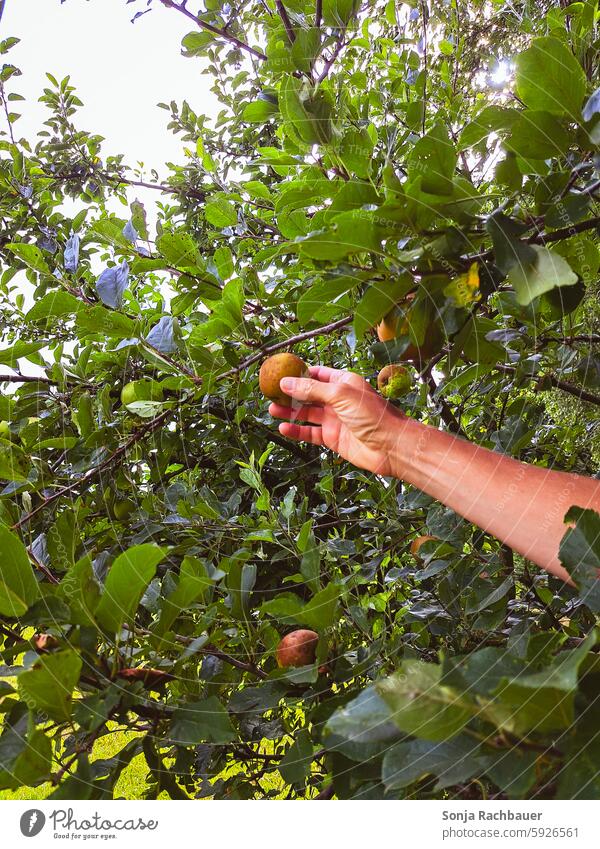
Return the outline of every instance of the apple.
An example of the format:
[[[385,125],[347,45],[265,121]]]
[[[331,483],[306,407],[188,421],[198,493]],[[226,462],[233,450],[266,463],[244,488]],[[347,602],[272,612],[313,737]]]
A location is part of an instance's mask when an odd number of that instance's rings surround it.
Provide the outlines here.
[[[377,379],[377,385],[379,390],[384,397],[388,399],[398,398],[409,392],[413,384],[413,378],[411,372],[402,365],[390,364],[380,370]]]
[[[142,379],[127,383],[122,389],[121,394],[121,401],[125,406],[139,402],[158,402],[163,400],[163,395],[162,388],[153,379]]]
[[[313,664],[316,657],[316,652],[319,636],[315,631],[304,629],[298,629],[287,634],[279,643],[276,650],[276,657],[278,666],[282,668],[289,667],[298,667]]]
[[[292,399],[280,390],[280,380],[285,377],[308,377],[308,368],[302,359],[290,352],[282,352],[268,358],[262,363],[259,373],[259,387],[265,397],[283,406],[292,406]]]
[[[377,335],[380,342],[389,342],[400,336],[408,336],[410,324],[406,314],[414,297],[410,294],[403,303],[394,307],[381,321],[376,328]],[[435,321],[431,321],[426,330],[423,342],[418,346],[411,343],[399,356],[399,360],[413,362],[420,364],[427,360],[439,351],[443,338],[442,330]]]
[[[429,535],[420,535],[415,538],[411,543],[410,548],[410,552],[417,561],[421,562],[422,559],[419,555],[420,548],[426,543],[438,539],[433,536]]]

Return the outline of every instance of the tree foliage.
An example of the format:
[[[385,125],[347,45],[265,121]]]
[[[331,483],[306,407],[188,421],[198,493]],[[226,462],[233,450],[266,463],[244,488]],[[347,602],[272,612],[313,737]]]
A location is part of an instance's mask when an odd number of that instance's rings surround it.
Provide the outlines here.
[[[600,675],[597,631],[600,516],[576,509],[576,493],[555,509],[572,521],[560,553],[578,588],[563,586],[418,490],[357,470],[322,451],[281,438],[258,391],[258,366],[268,352],[291,349],[309,362],[353,369],[373,380],[378,368],[420,348],[413,391],[395,403],[419,419],[530,463],[594,474],[592,440],[600,404],[597,294],[600,109],[596,2],[548,2],[288,0],[193,4],[139,0],[135,14],[184,14],[191,26],[181,45],[193,71],[199,61],[223,108],[213,123],[187,103],[161,104],[186,154],[159,178],[102,153],[103,138],[78,127],[75,85],[50,75],[42,96],[49,115],[35,140],[19,138],[18,74],[8,55],[16,39],[4,39],[0,91],[6,124],[0,142],[0,384],[0,579],[2,732],[0,738],[0,788],[51,784],[53,798],[110,798],[123,769],[140,753],[147,763],[146,798],[331,798],[598,798]],[[315,664],[278,669],[274,653],[281,637],[297,627],[320,634]],[[94,744],[119,728],[134,732],[113,759],[94,759]],[[396,339],[379,343],[372,328],[399,303],[404,321]],[[580,404],[576,425],[552,414],[545,393]],[[415,559],[408,550],[415,537],[431,535]]]

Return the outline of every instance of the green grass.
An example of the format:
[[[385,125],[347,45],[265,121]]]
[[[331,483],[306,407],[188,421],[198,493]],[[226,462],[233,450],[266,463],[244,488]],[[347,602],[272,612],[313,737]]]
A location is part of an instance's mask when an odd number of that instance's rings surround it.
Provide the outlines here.
[[[123,771],[115,786],[114,798],[120,797],[130,800],[141,799],[146,783],[146,776],[148,768],[143,754],[138,754]],[[90,758],[91,761],[113,757],[119,751],[131,740],[140,735],[133,732],[119,730],[100,738],[94,745]],[[53,786],[49,781],[37,787],[23,787],[13,791],[8,790],[0,791],[0,800],[39,800],[47,798],[53,790]],[[161,794],[160,798],[168,798]]]

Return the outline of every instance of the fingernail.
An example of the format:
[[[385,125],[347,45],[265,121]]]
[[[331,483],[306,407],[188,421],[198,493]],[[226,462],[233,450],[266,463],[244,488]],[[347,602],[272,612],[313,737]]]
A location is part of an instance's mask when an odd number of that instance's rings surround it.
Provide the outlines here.
[[[280,389],[292,391],[297,387],[297,382],[295,378],[286,377],[281,379],[280,384]]]

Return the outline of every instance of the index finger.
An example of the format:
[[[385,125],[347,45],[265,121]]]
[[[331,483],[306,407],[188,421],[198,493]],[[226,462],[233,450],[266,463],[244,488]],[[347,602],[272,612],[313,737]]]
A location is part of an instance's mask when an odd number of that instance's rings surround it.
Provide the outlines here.
[[[309,373],[312,378],[324,382],[335,382],[337,377],[344,372],[341,370],[319,365],[315,366],[309,366]]]
[[[365,382],[361,376],[351,371],[317,365],[309,367],[309,373],[311,378],[322,383],[339,384],[346,384],[358,388],[362,387]]]

